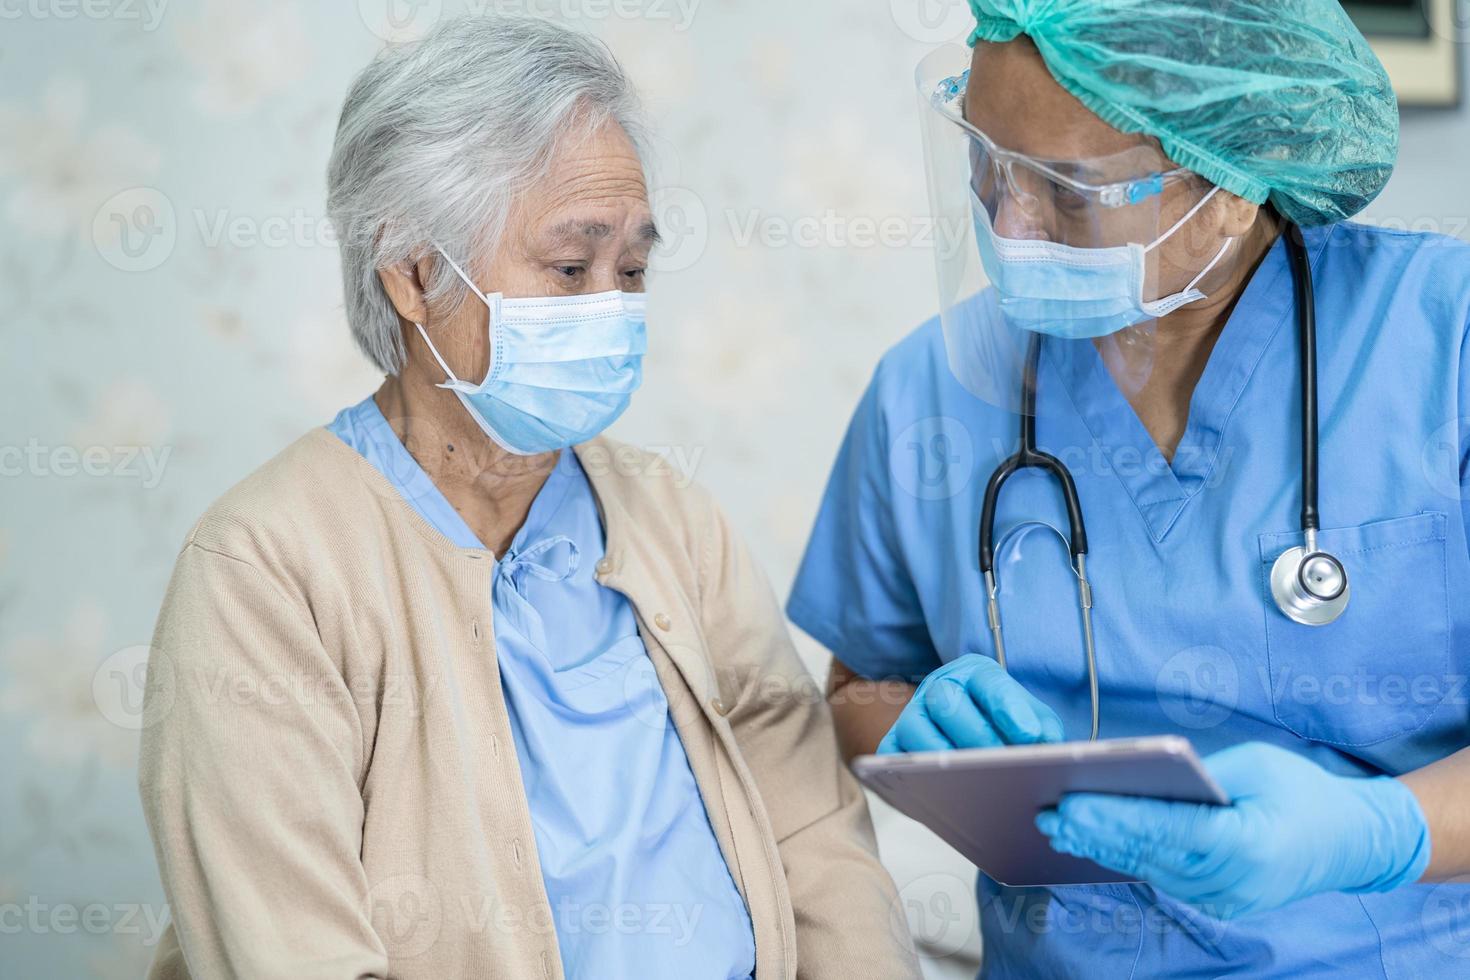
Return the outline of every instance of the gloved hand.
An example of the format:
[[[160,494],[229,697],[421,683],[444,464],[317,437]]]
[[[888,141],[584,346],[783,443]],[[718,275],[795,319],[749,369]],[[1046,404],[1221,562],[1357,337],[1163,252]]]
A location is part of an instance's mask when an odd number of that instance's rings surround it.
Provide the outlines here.
[[[1264,743],[1245,743],[1209,756],[1204,764],[1234,804],[1220,807],[1097,794],[1069,794],[1056,809],[1041,812],[1035,821],[1057,851],[1083,857],[1151,884],[1160,892],[1199,907],[1205,914],[1224,919],[1274,909],[1320,892],[1383,892],[1420,879],[1430,861],[1430,841],[1425,818],[1410,788],[1390,777],[1357,778],[1333,775],[1302,756]]]
[[[891,730],[885,736],[876,751],[881,754],[1063,741],[1063,724],[1055,712],[1034,697],[991,658],[970,653],[935,670],[925,678]]]

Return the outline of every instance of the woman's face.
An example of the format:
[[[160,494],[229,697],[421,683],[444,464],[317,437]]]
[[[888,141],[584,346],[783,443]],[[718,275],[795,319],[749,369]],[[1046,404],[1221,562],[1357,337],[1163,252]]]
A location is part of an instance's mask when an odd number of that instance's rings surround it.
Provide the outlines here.
[[[642,293],[649,254],[657,239],[641,163],[632,142],[618,125],[608,124],[587,138],[569,143],[551,162],[543,176],[514,202],[497,252],[487,265],[474,256],[454,257],[483,293],[503,293],[506,297],[567,296],[617,290]],[[460,378],[478,382],[488,371],[490,351],[486,306],[472,296],[456,306],[449,304],[411,311],[426,314],[422,321],[408,315],[386,273],[384,281],[405,319],[424,323],[441,354]],[[443,374],[412,327],[404,333],[410,353],[408,371],[418,368],[437,383]],[[425,279],[430,263],[444,261],[436,256],[421,262],[417,279]]]

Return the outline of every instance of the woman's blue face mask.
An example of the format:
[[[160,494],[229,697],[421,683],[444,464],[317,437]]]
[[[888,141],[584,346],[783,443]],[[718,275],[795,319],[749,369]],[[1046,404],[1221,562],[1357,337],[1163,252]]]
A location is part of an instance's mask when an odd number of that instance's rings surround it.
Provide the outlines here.
[[[480,428],[499,446],[520,456],[559,450],[585,441],[602,432],[624,412],[642,379],[641,361],[646,352],[645,295],[614,291],[574,296],[512,298],[483,293],[441,249],[440,253],[489,310],[490,367],[479,385],[459,380],[434,347],[422,325],[414,323],[449,380],[439,386],[453,391]]]

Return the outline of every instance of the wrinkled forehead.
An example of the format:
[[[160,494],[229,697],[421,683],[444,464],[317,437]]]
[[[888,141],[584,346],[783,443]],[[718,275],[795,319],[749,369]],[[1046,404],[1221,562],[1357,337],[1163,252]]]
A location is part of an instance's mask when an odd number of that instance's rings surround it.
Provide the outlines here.
[[[591,134],[567,140],[550,159],[543,172],[518,193],[511,212],[511,225],[524,236],[549,246],[579,242],[598,244],[610,241],[622,243],[629,239],[649,244],[658,236],[653,226],[643,164],[635,147],[620,127],[609,125]]]
[[[1055,80],[1033,42],[1024,36],[1005,43],[977,42],[974,48],[964,103],[965,119],[1004,149],[1050,161],[1080,161],[1119,156],[1162,171],[1173,167],[1152,137],[1122,132],[1108,124]]]

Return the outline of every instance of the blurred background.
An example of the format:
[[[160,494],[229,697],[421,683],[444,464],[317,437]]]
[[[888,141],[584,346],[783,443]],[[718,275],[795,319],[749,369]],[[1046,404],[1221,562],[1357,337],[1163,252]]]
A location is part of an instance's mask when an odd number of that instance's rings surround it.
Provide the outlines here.
[[[818,4],[770,0],[191,0],[0,0],[0,626],[0,977],[141,977],[165,920],[165,906],[134,782],[146,645],[175,554],[188,528],[210,501],[296,437],[372,391],[380,379],[351,345],[343,316],[335,244],[323,214],[324,172],[338,109],[351,77],[383,44],[415,38],[441,18],[465,13],[546,16],[604,37],[643,90],[658,133],[655,204],[667,241],[652,280],[647,384],[613,434],[663,452],[720,496],[785,595],[848,415],[881,352],[928,316],[937,302],[911,71],[936,43],[962,40],[970,25],[964,0],[873,0]],[[1470,3],[1447,0],[1434,31],[1404,30],[1403,1],[1375,3],[1405,97],[1440,108],[1406,108],[1399,171],[1364,220],[1470,238],[1470,117],[1457,107]],[[913,822],[876,807],[883,847],[933,977],[973,976],[979,951],[970,867]],[[798,643],[813,672],[825,677],[827,654],[803,635]]]

